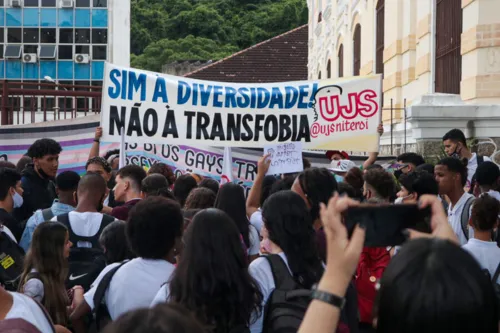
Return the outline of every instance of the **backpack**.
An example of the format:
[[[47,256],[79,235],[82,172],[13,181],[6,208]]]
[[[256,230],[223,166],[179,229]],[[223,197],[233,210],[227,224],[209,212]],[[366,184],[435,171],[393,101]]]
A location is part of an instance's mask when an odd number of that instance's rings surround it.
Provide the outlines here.
[[[44,221],[51,221],[51,220],[54,216],[54,214],[50,207],[46,209],[44,209],[41,211]]]
[[[105,293],[109,286],[114,275],[122,266],[128,262],[128,260],[123,262],[106,273],[100,281],[93,296],[94,308],[92,312],[92,322],[90,326],[89,333],[96,333],[100,332],[102,328],[109,324],[112,320],[109,314],[106,304],[103,303]]]
[[[23,269],[24,250],[5,233],[2,230],[0,225],[0,285],[9,291],[17,291]]]
[[[355,285],[358,292],[358,307],[360,315],[360,322],[371,324],[373,319],[372,314],[373,307],[376,296],[376,285],[389,263],[391,258],[389,251],[385,248],[364,248],[359,261],[355,281]]]
[[[288,267],[279,255],[272,254],[264,257],[270,264],[273,276],[275,287],[266,304],[264,311],[264,323],[263,332],[267,333],[274,332],[289,333],[298,331],[311,300],[312,291],[308,289],[303,289],[294,279],[290,273]],[[351,332],[345,324],[344,311],[342,311],[341,320],[338,325],[337,332],[347,333]]]
[[[69,234],[69,240],[75,245],[70,249],[69,264],[69,274],[66,283],[67,290],[78,285],[83,287],[85,291],[89,290],[91,285],[95,280],[106,265],[106,258],[104,252],[101,248],[99,242],[99,238],[104,228],[115,220],[115,218],[105,214],[104,213],[99,230],[94,236],[88,237],[76,235],[73,231],[69,219],[69,214],[58,215],[56,219],[67,227]],[[79,241],[88,242],[92,244],[92,248],[78,248],[77,245]]]
[[[469,231],[468,227],[470,218],[470,210],[475,200],[475,198],[474,197],[470,197],[465,203],[461,215],[461,224],[462,230],[467,241],[468,239],[469,241]]]
[[[499,306],[498,310],[500,315],[500,284],[498,283],[498,279],[500,275],[500,262],[492,278],[491,276],[488,269],[483,269],[483,271],[488,278],[489,279],[491,279],[496,297],[498,301]]]
[[[476,173],[472,176],[470,184],[470,187],[468,193],[470,194],[474,194],[474,188],[477,182]],[[477,166],[482,165],[480,164],[484,163],[484,156],[482,156],[476,155],[477,161]]]

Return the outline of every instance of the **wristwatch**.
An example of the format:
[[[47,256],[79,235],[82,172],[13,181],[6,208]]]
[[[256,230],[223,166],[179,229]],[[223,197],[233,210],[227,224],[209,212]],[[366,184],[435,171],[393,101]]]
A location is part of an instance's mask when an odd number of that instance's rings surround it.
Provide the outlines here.
[[[344,308],[346,301],[344,297],[340,297],[331,293],[323,291],[317,289],[319,285],[314,285],[312,288],[312,293],[311,298],[314,300],[318,300],[325,303],[329,304],[340,309],[341,310]]]

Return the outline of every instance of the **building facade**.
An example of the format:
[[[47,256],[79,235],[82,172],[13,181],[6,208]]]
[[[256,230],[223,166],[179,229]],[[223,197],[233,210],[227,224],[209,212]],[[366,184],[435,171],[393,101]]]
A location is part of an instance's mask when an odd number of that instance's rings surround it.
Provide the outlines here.
[[[385,110],[392,104],[395,111],[383,110],[383,121],[389,121],[391,111],[396,119],[402,119],[402,107],[413,103],[423,95],[438,93],[458,94],[466,104],[500,104],[500,0],[308,0],[309,12],[309,56],[308,71],[310,80],[379,73],[383,75],[383,102]]]
[[[59,84],[102,86],[104,65],[107,60],[118,65],[128,66],[130,57],[130,0],[0,0],[0,80],[24,82],[43,82],[47,76]]]

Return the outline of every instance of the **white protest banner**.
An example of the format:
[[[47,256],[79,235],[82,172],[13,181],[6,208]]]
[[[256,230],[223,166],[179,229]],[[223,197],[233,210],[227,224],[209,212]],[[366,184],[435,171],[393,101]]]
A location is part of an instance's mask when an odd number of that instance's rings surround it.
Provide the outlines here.
[[[302,146],[301,142],[290,143],[273,145],[264,145],[264,155],[270,154],[270,158],[271,162],[267,175],[283,174],[290,173],[294,173],[303,171]]]
[[[337,81],[329,80],[292,82],[269,84],[238,84],[195,80],[116,66],[106,63],[101,118],[101,125],[104,129],[102,141],[119,142],[122,128],[126,130],[126,141],[135,143],[196,145],[258,148],[265,145],[302,141],[304,149],[333,149],[363,151],[378,151],[379,138],[377,127],[380,121],[380,106],[381,76],[348,78]]]

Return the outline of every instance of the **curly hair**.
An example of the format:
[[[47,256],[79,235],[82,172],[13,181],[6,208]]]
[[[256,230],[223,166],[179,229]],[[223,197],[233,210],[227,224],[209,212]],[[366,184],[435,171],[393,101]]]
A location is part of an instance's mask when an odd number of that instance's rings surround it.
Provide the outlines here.
[[[120,149],[115,149],[107,151],[105,155],[104,156],[104,157],[107,161],[112,155],[119,155],[120,153]]]
[[[169,185],[173,185],[176,181],[176,177],[171,167],[164,163],[154,163],[148,171],[148,175],[155,174],[160,174],[166,177],[167,181],[168,181]]]
[[[395,189],[395,184],[394,179],[391,174],[390,174],[384,170],[373,169],[366,172],[364,179],[365,183],[369,186],[375,191],[377,196],[381,199],[390,199],[394,195]]]
[[[498,221],[498,216],[500,212],[500,204],[497,199],[494,198],[486,193],[480,196],[476,199],[472,208],[471,219],[473,225],[476,230],[483,231],[489,231],[495,228]]]
[[[87,161],[85,168],[86,169],[88,169],[88,166],[92,164],[96,164],[102,166],[104,170],[108,173],[109,173],[112,171],[112,167],[111,166],[105,158],[98,156],[91,158]]]
[[[185,204],[184,209],[205,209],[213,207],[216,199],[216,194],[211,190],[207,188],[199,187],[201,188],[196,188],[191,191],[188,196]]]
[[[37,140],[32,144],[28,150],[27,155],[32,158],[42,158],[47,155],[57,155],[61,153],[62,149],[61,145],[57,141],[47,138]]]

